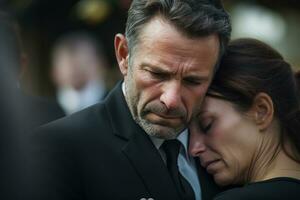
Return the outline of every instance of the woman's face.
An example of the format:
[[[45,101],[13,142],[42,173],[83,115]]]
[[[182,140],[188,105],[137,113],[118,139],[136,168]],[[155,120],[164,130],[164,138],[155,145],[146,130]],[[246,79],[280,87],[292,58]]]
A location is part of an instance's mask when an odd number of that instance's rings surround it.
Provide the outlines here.
[[[212,174],[216,183],[220,185],[239,184],[244,183],[251,171],[256,152],[259,145],[260,135],[257,127],[255,123],[247,113],[242,113],[236,110],[230,102],[208,96],[205,99],[200,113],[191,123],[190,128],[190,134],[189,151],[192,156],[200,158],[201,165],[211,174]]]

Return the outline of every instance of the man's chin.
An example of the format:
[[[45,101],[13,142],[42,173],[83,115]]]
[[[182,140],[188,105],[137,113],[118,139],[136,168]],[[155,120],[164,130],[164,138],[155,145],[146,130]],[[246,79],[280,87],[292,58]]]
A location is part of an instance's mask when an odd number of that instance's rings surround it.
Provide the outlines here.
[[[177,137],[184,128],[184,127],[177,128],[173,128],[166,126],[158,124],[149,123],[144,121],[145,122],[140,123],[140,124],[145,131],[149,136],[156,137],[162,139],[173,139],[177,138]]]

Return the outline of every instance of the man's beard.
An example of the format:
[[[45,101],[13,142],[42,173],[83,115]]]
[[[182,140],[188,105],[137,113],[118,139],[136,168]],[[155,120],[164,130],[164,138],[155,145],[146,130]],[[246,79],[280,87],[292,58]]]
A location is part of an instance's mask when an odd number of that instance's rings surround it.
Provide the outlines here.
[[[152,123],[144,117],[150,112],[157,113],[161,113],[166,111],[164,106],[159,106],[159,104],[151,103],[146,106],[139,114],[138,109],[138,103],[140,99],[140,97],[138,93],[136,93],[136,86],[135,86],[133,77],[129,74],[127,81],[125,79],[125,98],[126,100],[131,113],[134,120],[149,136],[155,137],[163,139],[175,139],[184,129],[186,125],[187,124],[181,123],[183,124],[178,127],[171,127],[167,125],[161,125]],[[171,114],[175,115],[186,116],[186,115],[185,111],[178,111],[173,110],[175,111],[171,111]],[[131,74],[131,72],[128,73]]]

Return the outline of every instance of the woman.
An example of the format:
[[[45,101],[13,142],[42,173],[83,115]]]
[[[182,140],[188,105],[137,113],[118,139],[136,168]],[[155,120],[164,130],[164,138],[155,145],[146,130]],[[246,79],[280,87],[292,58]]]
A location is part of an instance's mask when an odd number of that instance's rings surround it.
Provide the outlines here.
[[[244,187],[231,189],[217,196],[216,200],[235,199],[265,199],[300,199],[300,113],[297,81],[290,66],[278,52],[262,42],[252,39],[241,39],[232,41],[210,88],[200,113],[195,118],[190,126],[190,143],[189,150],[192,155],[199,158],[202,166],[214,177],[215,182],[221,186],[232,185],[244,185]]]

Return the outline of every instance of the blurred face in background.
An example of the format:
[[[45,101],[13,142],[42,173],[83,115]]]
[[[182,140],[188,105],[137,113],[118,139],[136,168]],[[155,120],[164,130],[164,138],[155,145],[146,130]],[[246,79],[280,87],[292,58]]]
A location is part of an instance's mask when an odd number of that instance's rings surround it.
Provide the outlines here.
[[[202,167],[206,168],[208,173],[212,174],[216,183],[222,186],[232,184],[244,183],[250,171],[256,156],[261,139],[261,135],[253,119],[241,112],[237,111],[236,107],[228,101],[207,96],[205,99],[199,115],[192,122],[189,128],[190,130],[190,138],[189,151],[192,156],[199,157]]]
[[[149,135],[165,139],[169,139],[176,138],[179,133],[184,129],[194,113],[199,107],[205,94],[213,75],[214,68],[218,58],[219,46],[218,35],[213,35],[201,38],[191,39],[183,35],[167,22],[158,17],[156,17],[146,24],[140,33],[139,40],[130,57],[126,52],[127,46],[125,37],[117,36],[115,42],[120,69],[124,77],[126,92],[126,99],[131,112],[135,120]]]
[[[64,87],[69,87],[75,90],[79,90],[84,87],[89,80],[97,79],[99,75],[99,69],[101,65],[100,61],[96,54],[96,51],[87,43],[83,43],[74,49],[63,47],[59,48],[55,53],[53,57],[53,65],[52,74],[55,85],[59,88]]]

